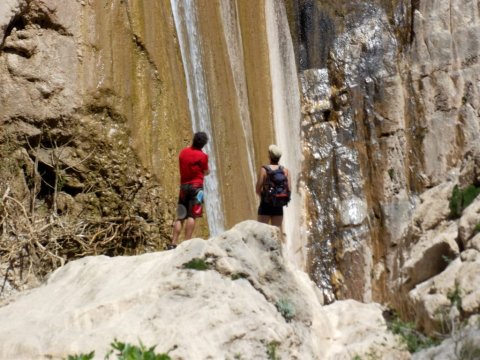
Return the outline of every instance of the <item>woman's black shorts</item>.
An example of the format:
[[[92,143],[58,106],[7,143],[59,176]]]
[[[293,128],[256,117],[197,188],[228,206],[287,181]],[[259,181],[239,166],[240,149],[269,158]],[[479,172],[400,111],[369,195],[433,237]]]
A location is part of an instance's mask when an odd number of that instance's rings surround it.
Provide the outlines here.
[[[283,207],[278,207],[270,206],[272,205],[266,203],[262,200],[260,203],[258,210],[258,215],[275,216],[283,216]]]

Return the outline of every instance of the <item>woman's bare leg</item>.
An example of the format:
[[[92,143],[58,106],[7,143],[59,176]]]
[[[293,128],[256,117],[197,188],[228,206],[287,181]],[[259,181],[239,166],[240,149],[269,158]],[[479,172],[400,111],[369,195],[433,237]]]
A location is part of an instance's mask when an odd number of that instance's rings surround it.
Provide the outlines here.
[[[271,225],[277,226],[277,227],[281,228],[283,219],[283,216],[272,216],[271,219]]]
[[[266,215],[258,215],[258,216],[257,220],[262,223],[269,224],[270,222],[270,216]]]

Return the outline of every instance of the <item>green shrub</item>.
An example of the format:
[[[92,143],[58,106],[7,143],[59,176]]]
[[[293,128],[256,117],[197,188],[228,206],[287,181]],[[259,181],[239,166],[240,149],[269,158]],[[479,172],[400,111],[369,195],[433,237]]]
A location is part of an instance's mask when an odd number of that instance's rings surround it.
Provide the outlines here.
[[[454,259],[455,258],[450,258],[450,257],[446,255],[443,255],[441,256],[443,260],[446,264],[450,264]]]
[[[289,300],[285,299],[280,299],[277,303],[276,305],[277,309],[288,323],[290,321],[294,318],[296,312],[294,306]]]
[[[175,347],[166,353],[157,354],[154,352],[156,345],[148,348],[140,342],[139,346],[132,345],[125,343],[120,342],[115,339],[113,343],[111,343],[111,349],[107,353],[105,357],[106,360],[110,359],[111,355],[115,355],[117,360],[172,360],[167,353],[177,348]],[[67,358],[67,360],[90,360],[94,358],[94,350],[88,354],[70,355]]]
[[[105,358],[108,360],[112,354],[116,355],[118,360],[172,360],[168,354],[168,353],[157,354],[154,352],[156,345],[148,348],[140,342],[139,346],[132,345],[125,343],[120,342],[115,339],[111,345],[112,349],[108,352]]]
[[[209,265],[206,263],[204,259],[198,258],[193,258],[188,262],[183,264],[183,268],[197,270],[205,270],[209,269]]]
[[[473,202],[473,201],[480,193],[480,188],[473,185],[470,185],[464,188],[460,188],[456,184],[453,189],[449,204],[450,214],[451,218],[456,218],[460,217],[464,209]]]
[[[473,233],[476,234],[480,232],[480,223],[479,223],[477,224],[476,224],[473,230]]]
[[[460,288],[457,282],[455,282],[455,287],[453,290],[449,290],[447,294],[447,297],[450,301],[452,306],[456,306],[457,310],[461,310],[462,304],[462,296],[461,298],[462,293]]]
[[[234,280],[243,279],[248,278],[248,274],[240,272],[241,273],[232,273],[230,276],[231,279]]]
[[[277,348],[279,344],[278,342],[272,341],[267,346],[267,355],[269,360],[278,360],[280,359],[278,355],[277,354]]]
[[[395,173],[394,169],[390,168],[388,171],[389,176],[392,182],[393,181],[395,180]]]
[[[389,329],[395,334],[400,336],[402,340],[406,345],[410,353],[414,353],[420,350],[436,345],[438,341],[423,334],[416,330],[414,324],[409,322],[404,322],[396,316],[388,325]]]
[[[67,358],[67,360],[90,360],[94,358],[94,351],[91,352],[87,354],[81,354],[69,355]]]
[[[480,347],[478,344],[471,340],[466,340],[468,341],[464,341],[459,351],[458,355],[458,359],[467,360],[476,360],[480,359]]]

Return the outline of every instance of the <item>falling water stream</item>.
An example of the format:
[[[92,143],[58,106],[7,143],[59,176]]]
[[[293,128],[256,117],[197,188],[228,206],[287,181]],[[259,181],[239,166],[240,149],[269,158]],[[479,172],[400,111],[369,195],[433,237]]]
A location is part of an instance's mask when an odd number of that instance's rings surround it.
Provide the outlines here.
[[[266,13],[267,31],[270,60],[270,75],[272,79],[272,91],[275,133],[276,141],[283,151],[281,162],[289,169],[292,182],[292,200],[284,212],[284,231],[286,235],[286,253],[289,259],[300,269],[305,269],[305,256],[304,211],[303,197],[299,183],[299,175],[301,171],[302,158],[300,132],[301,113],[300,104],[300,93],[294,52],[285,11],[283,4],[275,0],[266,0]]]
[[[272,81],[273,115],[276,141],[283,151],[282,162],[290,171],[292,182],[292,201],[285,210],[284,223],[284,232],[286,236],[285,250],[289,259],[301,269],[305,269],[305,236],[303,232],[304,214],[303,196],[299,190],[299,175],[301,171],[302,158],[300,134],[301,113],[300,108],[300,94],[294,52],[284,5],[274,0],[266,0],[265,5],[266,28],[268,40],[270,67],[270,76]],[[201,49],[202,40],[199,33],[196,4],[195,0],[171,0],[171,4],[186,77],[191,118],[194,131],[204,131],[212,135],[211,117],[209,107],[207,86],[204,73]],[[246,95],[246,87],[243,71],[243,57],[241,43],[241,37],[235,24],[235,15],[233,9],[223,3],[222,10],[222,17],[225,35],[228,40],[228,59],[234,75],[237,97],[240,104],[242,127],[246,141],[248,165],[252,174],[252,179],[256,178],[254,167],[252,133]],[[217,194],[219,189],[213,141],[208,143],[206,150],[210,157],[211,175],[206,178],[206,208],[211,235],[216,235],[224,230],[225,224],[221,199]]]
[[[207,133],[211,139],[213,135],[206,87],[201,50],[200,46],[201,42],[197,28],[196,5],[195,0],[171,0],[171,5],[178,37],[186,79],[190,113],[193,131],[203,131]],[[205,148],[209,156],[210,175],[205,178],[206,204],[206,209],[210,233],[213,237],[224,231],[224,226],[223,207],[221,202],[221,198],[218,194],[219,186],[214,145],[213,141],[209,141]]]

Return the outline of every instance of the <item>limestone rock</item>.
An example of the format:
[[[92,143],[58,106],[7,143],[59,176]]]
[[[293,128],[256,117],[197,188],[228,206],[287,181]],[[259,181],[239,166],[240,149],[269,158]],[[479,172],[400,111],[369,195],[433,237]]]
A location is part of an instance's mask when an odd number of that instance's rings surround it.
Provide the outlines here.
[[[452,331],[448,327],[452,319],[449,319],[449,312],[452,307],[458,307],[461,313],[461,318],[456,318],[452,320],[458,321],[466,317],[476,314],[480,311],[480,289],[477,287],[480,280],[480,252],[474,249],[470,249],[462,253],[460,257],[451,262],[444,271],[421,284],[417,285],[409,294],[413,304],[417,325],[431,335],[435,331]]]
[[[434,359],[437,360],[464,359],[478,359],[480,356],[480,349],[478,345],[480,342],[480,330],[478,326],[480,319],[477,315],[470,320],[465,328],[457,330],[453,336],[445,340],[438,346],[420,351],[412,356],[412,360]]]
[[[410,357],[408,353],[404,351],[400,345],[385,351],[384,344],[391,344],[393,340],[390,334],[386,333],[386,327],[385,320],[381,315],[384,308],[378,304],[364,304],[351,300],[347,300],[336,302],[326,306],[322,309],[325,313],[331,325],[339,331],[334,331],[332,338],[333,342],[330,352],[332,359],[352,359],[356,354],[363,358],[362,354],[375,354],[380,358],[385,360],[389,359],[394,360],[409,359]],[[368,342],[364,342],[367,338]]]
[[[207,359],[234,358],[267,359],[267,346],[275,346],[277,355],[286,359],[350,359],[353,354],[362,355],[373,349],[379,356],[397,353],[396,359],[408,358],[393,335],[387,332],[381,306],[373,304],[361,304],[352,300],[322,307],[318,289],[303,272],[296,270],[283,258],[278,228],[247,220],[219,236],[209,240],[195,239],[184,242],[174,250],[129,257],[88,257],[70,263],[54,272],[45,284],[24,294],[0,309],[0,358],[31,359],[59,359],[71,354],[95,350],[97,359],[102,358],[113,339],[137,344],[139,338],[146,345],[157,345],[157,352],[169,352],[172,359]],[[184,267],[192,259],[202,259],[209,268],[203,271]]]
[[[459,182],[461,187],[465,187],[472,184],[480,184],[480,147],[473,147],[465,156],[465,160],[460,171],[459,178]]]
[[[25,3],[25,1],[19,0],[5,0],[0,3],[0,39],[4,39],[5,32],[9,24],[11,19],[19,9],[21,5]]]
[[[478,251],[480,251],[480,233],[476,235],[467,243],[467,248],[473,248],[477,250]]]
[[[463,210],[461,218],[460,217],[458,232],[459,230],[459,238],[465,247],[468,247],[468,242],[480,229],[476,229],[477,226],[480,226],[480,197],[477,197],[472,204]]]
[[[415,210],[413,217],[414,226],[419,228],[417,233],[423,233],[437,226],[441,222],[448,218],[449,212],[449,200],[454,186],[453,182],[447,182],[439,185],[422,193],[420,197],[421,202]]]
[[[412,289],[416,285],[426,280],[431,278],[440,273],[447,267],[448,261],[456,257],[459,253],[459,248],[456,239],[458,235],[458,225],[454,222],[445,222],[434,230],[426,232],[417,243],[412,246],[408,253],[408,259],[405,263],[402,270],[405,277],[403,281],[404,286],[408,289]]]

